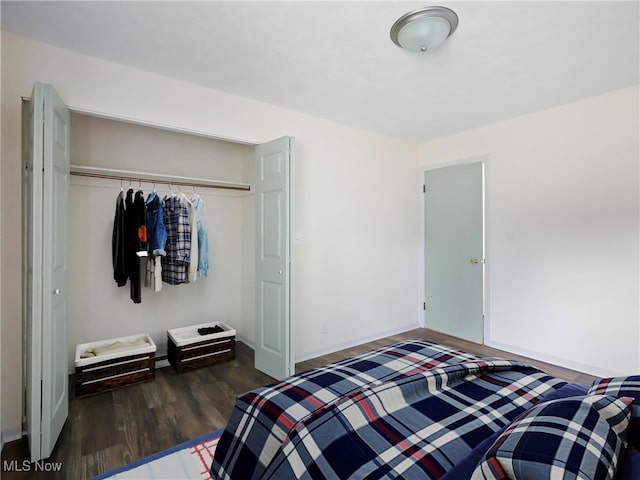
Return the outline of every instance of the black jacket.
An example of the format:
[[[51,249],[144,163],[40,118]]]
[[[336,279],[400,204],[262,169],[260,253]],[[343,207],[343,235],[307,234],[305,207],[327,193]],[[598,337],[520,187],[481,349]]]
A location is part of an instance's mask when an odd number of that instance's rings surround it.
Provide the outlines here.
[[[146,209],[143,192],[139,190],[135,195],[133,189],[128,189],[125,200],[121,191],[116,201],[116,208],[112,238],[112,258],[114,270],[114,279],[119,287],[125,285],[130,279],[131,298],[134,303],[141,303],[141,288],[140,257],[147,255]]]
[[[125,224],[125,215],[124,194],[121,190],[116,200],[116,205],[113,228],[112,239],[112,251],[113,277],[119,287],[125,286],[128,278],[125,263],[125,236],[124,232]]]

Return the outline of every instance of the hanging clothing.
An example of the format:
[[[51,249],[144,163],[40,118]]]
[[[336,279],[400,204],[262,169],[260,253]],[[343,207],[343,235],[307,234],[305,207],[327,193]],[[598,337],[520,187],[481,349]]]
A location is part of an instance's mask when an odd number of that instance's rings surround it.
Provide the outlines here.
[[[167,234],[164,222],[163,204],[161,199],[154,190],[147,198],[145,203],[146,211],[149,257],[146,264],[145,286],[157,293],[162,290],[162,277],[161,279],[162,266],[161,257],[166,256],[165,246],[166,247]]]
[[[125,263],[125,209],[124,192],[122,191],[117,195],[112,236],[112,255],[113,277],[119,287],[126,285],[127,279],[127,273]]]
[[[134,303],[141,303],[141,285],[140,258],[148,255],[145,205],[143,192],[139,190],[135,195],[135,199],[133,189],[128,189],[125,202],[125,264],[126,270],[130,283],[130,297]]]
[[[161,199],[154,190],[147,198],[145,203],[146,211],[146,219],[148,239],[148,251],[150,256],[166,256],[165,246],[167,239],[167,234],[164,222],[163,204]]]
[[[181,201],[186,205],[189,217],[189,221],[191,234],[190,249],[190,261],[187,272],[187,282],[193,282],[197,280],[198,258],[197,224],[195,207],[189,198],[181,191],[180,196]]]
[[[162,257],[162,280],[167,283],[173,285],[184,283],[187,281],[187,270],[190,262],[191,242],[191,231],[188,211],[187,207],[177,195],[165,196],[163,209],[164,217],[164,222],[167,234],[166,249],[166,256]]]
[[[146,264],[145,287],[149,288],[156,293],[162,291],[162,258],[164,257],[158,256],[153,257],[148,257]]]
[[[134,225],[135,233],[134,237],[135,252],[137,257],[144,257],[148,256],[148,238],[146,222],[146,208],[143,190],[138,190],[135,195],[134,208],[132,213],[134,220]]]
[[[208,273],[208,234],[206,225],[205,208],[205,203],[198,193],[191,196],[191,201],[194,206],[196,215],[197,232],[198,254],[197,271],[199,277],[207,277]]]

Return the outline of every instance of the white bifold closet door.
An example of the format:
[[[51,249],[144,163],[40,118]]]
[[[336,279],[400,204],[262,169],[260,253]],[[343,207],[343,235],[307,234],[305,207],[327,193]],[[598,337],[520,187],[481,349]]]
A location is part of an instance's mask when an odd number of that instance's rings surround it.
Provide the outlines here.
[[[51,85],[36,83],[28,107],[23,110],[27,117],[23,123],[25,169],[24,167],[23,219],[25,279],[23,283],[24,293],[24,319],[27,335],[26,355],[27,429],[32,462],[48,458],[51,454],[68,415],[67,328],[67,276],[68,272],[67,229],[70,148],[70,114]]]
[[[256,254],[255,285],[255,368],[277,379],[281,379],[294,373],[295,368],[293,355],[289,297],[290,291],[290,166],[292,151],[292,138],[284,137],[255,147],[256,174],[255,185]]]

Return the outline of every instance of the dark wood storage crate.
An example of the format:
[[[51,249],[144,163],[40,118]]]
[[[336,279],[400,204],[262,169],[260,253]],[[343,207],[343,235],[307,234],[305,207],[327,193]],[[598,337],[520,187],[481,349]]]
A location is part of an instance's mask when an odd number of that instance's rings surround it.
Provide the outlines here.
[[[150,343],[149,347],[140,348],[126,352],[106,356],[105,360],[100,360],[100,356],[87,359],[80,359],[80,353],[93,346],[98,346],[120,341],[131,341],[133,337],[114,339],[86,344],[78,345],[76,352],[75,383],[75,396],[80,397],[100,393],[151,380],[155,378],[155,345],[149,336],[145,334],[144,338]]]
[[[219,363],[227,362],[235,359],[235,331],[221,322],[217,322],[170,330],[167,331],[168,358],[169,362],[177,373],[184,373],[199,368]],[[199,335],[197,329],[203,327],[213,327],[217,325],[224,329],[224,332],[207,335]]]

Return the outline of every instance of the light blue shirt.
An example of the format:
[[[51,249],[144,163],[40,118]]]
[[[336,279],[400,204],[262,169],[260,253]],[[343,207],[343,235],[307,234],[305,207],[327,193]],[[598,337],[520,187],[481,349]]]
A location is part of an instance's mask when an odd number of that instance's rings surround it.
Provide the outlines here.
[[[208,235],[206,226],[205,203],[198,194],[194,194],[190,199],[195,209],[197,226],[198,252],[198,275],[205,278],[208,274]]]

